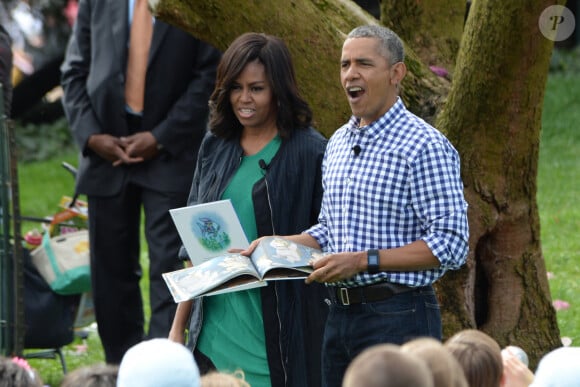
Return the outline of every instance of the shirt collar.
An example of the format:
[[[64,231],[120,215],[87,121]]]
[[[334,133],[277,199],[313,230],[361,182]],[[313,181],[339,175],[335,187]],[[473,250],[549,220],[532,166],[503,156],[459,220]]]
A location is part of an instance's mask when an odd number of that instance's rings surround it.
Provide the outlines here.
[[[396,121],[401,114],[407,109],[399,96],[397,99],[393,106],[382,116],[368,125],[361,127],[358,126],[362,118],[353,116],[351,117],[346,125],[347,131],[353,134],[360,134],[364,133],[372,138],[377,135],[382,131],[391,126],[391,123]]]

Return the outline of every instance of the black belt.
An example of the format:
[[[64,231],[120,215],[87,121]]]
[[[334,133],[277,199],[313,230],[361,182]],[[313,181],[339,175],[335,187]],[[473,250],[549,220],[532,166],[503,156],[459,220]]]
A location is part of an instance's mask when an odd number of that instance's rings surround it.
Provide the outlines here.
[[[426,290],[431,288],[431,286],[413,287],[400,284],[381,282],[381,283],[365,286],[348,288],[346,287],[337,287],[333,286],[329,287],[330,299],[332,303],[345,306],[348,305],[367,303],[385,300],[395,295],[411,291]]]

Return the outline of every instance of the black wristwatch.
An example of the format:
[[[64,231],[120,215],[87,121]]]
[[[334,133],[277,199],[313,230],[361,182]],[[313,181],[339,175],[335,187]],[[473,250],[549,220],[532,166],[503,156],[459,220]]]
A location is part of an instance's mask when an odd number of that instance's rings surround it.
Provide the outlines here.
[[[374,274],[379,272],[379,251],[376,249],[369,249],[367,252],[367,259],[368,267],[367,269],[368,273]]]

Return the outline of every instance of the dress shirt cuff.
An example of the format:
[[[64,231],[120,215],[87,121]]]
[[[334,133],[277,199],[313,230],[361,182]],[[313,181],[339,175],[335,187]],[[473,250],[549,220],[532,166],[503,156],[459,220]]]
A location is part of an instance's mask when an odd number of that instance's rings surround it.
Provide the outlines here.
[[[326,227],[325,227],[320,223],[313,226],[305,231],[303,232],[314,238],[317,242],[321,249],[321,250],[326,251],[326,248],[328,244],[328,239]]]

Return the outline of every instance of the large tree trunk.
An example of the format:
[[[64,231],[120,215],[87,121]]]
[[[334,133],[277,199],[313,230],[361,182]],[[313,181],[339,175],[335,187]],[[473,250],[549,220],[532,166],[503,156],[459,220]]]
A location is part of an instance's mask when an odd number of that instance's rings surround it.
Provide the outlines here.
[[[466,0],[431,0],[427,1],[407,0],[382,0],[380,4],[381,15],[380,19],[382,24],[394,30],[417,54],[424,63],[430,66],[436,66],[445,69],[450,75],[453,71],[463,31],[466,7]]]
[[[539,143],[544,92],[553,42],[543,38],[538,28],[538,19],[543,10],[554,2],[546,0],[529,0],[524,3],[495,0],[478,0],[472,6],[457,61],[454,82],[445,107],[438,119],[438,127],[446,132],[461,154],[463,179],[469,204],[470,250],[467,267],[460,272],[449,275],[438,285],[445,308],[445,333],[450,334],[466,326],[478,328],[490,334],[503,346],[511,343],[523,347],[530,357],[532,366],[547,351],[560,345],[558,326],[551,299],[541,247],[536,191]]]
[[[339,80],[341,50],[345,35],[357,25],[379,23],[376,19],[349,0],[321,1],[316,0],[270,1],[220,0],[205,1],[189,0],[148,0],[154,13],[160,18],[178,26],[219,49],[225,50],[236,37],[247,31],[264,32],[283,38],[288,45],[293,57],[300,88],[313,110],[317,129],[329,136],[350,118],[350,110]],[[436,76],[410,51],[407,63],[411,71],[403,85],[403,97],[411,110],[428,121],[432,121],[448,88],[447,82]]]
[[[559,333],[550,295],[540,244],[538,211],[535,198],[541,110],[552,42],[545,40],[538,30],[538,16],[551,3],[547,0],[506,2],[497,0],[476,0],[467,22],[453,76],[453,88],[443,111],[438,117],[437,127],[447,134],[462,156],[462,177],[466,186],[471,233],[468,263],[461,271],[448,273],[437,286],[443,309],[445,336],[467,327],[474,327],[489,332],[501,345],[514,344],[523,347],[528,353],[533,367],[543,354],[559,345]],[[347,0],[304,0],[261,2],[241,0],[149,0],[155,14],[223,50],[236,37],[245,31],[261,31],[279,36],[287,42],[294,58],[299,83],[306,98],[312,105],[319,129],[328,136],[349,117],[350,111],[339,82],[339,58],[344,35],[357,25],[377,23],[375,19]],[[448,84],[433,75],[419,56],[409,50],[406,62],[410,72],[403,84],[403,98],[412,111],[428,120],[432,119],[445,98]],[[452,63],[453,52],[440,54],[439,42],[458,40],[456,33],[464,7],[463,1],[446,2],[437,0],[441,7],[462,7],[458,10],[446,9],[436,18],[441,27],[446,19],[450,29],[432,29],[433,40],[417,37],[403,19],[410,12],[399,11],[404,36],[411,36],[411,44],[428,45],[416,50],[427,61],[434,55],[436,63]],[[410,9],[431,17],[434,9],[427,8],[428,2],[413,1],[419,8]],[[398,1],[388,6],[404,6],[409,1]],[[420,28],[427,28],[429,19],[421,19]],[[394,30],[398,32],[397,21],[391,17]],[[395,8],[389,8],[390,15],[395,15]]]

